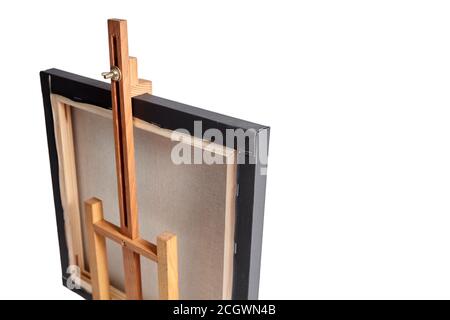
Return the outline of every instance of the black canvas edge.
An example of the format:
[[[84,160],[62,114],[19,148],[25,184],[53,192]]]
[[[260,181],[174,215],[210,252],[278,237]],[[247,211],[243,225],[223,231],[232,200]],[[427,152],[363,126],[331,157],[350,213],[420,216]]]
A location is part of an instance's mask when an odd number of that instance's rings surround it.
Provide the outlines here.
[[[225,129],[237,129],[250,130],[251,134],[248,139],[254,139],[252,149],[250,141],[244,148],[237,150],[239,154],[244,154],[247,160],[245,164],[238,164],[237,177],[237,183],[235,241],[236,250],[234,259],[232,299],[237,300],[258,299],[260,270],[266,179],[266,175],[261,174],[261,165],[249,160],[258,157],[258,148],[259,138],[262,133],[269,135],[270,131],[269,127],[227,116],[162,98],[152,95],[145,94],[132,99],[133,115],[142,120],[170,130],[175,130],[181,128],[188,129],[194,136],[193,121],[202,121],[202,134],[209,129],[218,129],[225,135]],[[74,101],[95,105],[107,109],[111,109],[110,85],[104,82],[91,79],[57,69],[50,69],[40,72],[51,172],[60,251],[63,284],[67,287],[67,276],[66,272],[69,265],[68,252],[65,235],[63,211],[60,192],[58,162],[50,94],[58,94]],[[86,299],[92,298],[90,294],[81,288],[72,290]]]

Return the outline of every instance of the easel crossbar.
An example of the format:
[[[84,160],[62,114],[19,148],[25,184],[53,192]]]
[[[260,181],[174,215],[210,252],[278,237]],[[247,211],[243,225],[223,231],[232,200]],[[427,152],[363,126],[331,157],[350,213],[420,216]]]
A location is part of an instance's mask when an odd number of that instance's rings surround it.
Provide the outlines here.
[[[174,300],[178,299],[178,273],[177,238],[174,234],[167,232],[160,234],[157,238],[157,244],[155,245],[141,238],[132,239],[122,233],[122,229],[109,222],[104,220],[102,200],[96,198],[91,198],[85,202],[86,222],[86,228],[89,241],[89,246],[92,293],[94,299],[109,300],[111,295],[110,290],[106,245],[106,239],[110,239],[122,245],[124,249],[135,255],[139,259],[141,255],[146,257],[156,262],[158,267],[158,273],[159,295],[160,299],[166,300],[170,299]]]
[[[143,256],[155,262],[158,262],[157,251],[156,245],[152,243],[141,238],[132,239],[121,233],[121,229],[115,225],[105,220],[102,220],[94,224],[94,231],[99,234],[117,243],[122,246],[127,248],[138,254]]]

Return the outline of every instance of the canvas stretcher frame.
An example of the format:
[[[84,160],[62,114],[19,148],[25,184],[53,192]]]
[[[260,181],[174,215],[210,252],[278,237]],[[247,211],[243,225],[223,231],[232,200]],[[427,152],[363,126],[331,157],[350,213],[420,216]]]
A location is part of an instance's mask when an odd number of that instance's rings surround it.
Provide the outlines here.
[[[266,167],[257,161],[250,161],[250,158],[258,158],[258,148],[262,135],[269,137],[269,127],[229,117],[150,95],[145,94],[132,99],[134,117],[147,123],[154,124],[159,128],[173,130],[185,128],[195,136],[194,121],[202,121],[201,139],[206,130],[213,128],[225,133],[227,129],[253,130],[248,138],[249,142],[242,148],[236,150],[237,154],[242,155],[248,160],[243,164],[237,164],[237,182],[235,204],[234,256],[233,261],[232,299],[256,299],[258,295],[260,265],[266,176],[261,173],[265,171]],[[41,72],[41,81],[46,123],[54,196],[57,223],[61,256],[61,264],[63,276],[63,283],[67,286],[67,269],[70,264],[68,252],[63,208],[61,196],[60,171],[67,168],[59,168],[58,154],[54,126],[54,117],[51,98],[56,95],[74,102],[92,105],[107,110],[111,108],[110,88],[107,83],[90,79],[55,69]],[[83,289],[73,289],[79,294],[86,298],[91,299],[90,293]],[[116,292],[116,298],[121,298],[120,292]],[[262,143],[268,144],[268,139]]]

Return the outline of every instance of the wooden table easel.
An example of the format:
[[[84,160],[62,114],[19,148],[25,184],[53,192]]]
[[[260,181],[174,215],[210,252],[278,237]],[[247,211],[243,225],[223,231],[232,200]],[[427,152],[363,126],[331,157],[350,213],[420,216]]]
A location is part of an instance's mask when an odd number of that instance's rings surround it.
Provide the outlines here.
[[[114,134],[116,167],[118,186],[118,193],[120,216],[120,228],[103,219],[102,200],[94,198],[85,201],[86,227],[89,245],[90,269],[93,299],[110,300],[110,289],[106,248],[106,238],[114,241],[122,246],[125,278],[125,291],[127,299],[138,300],[142,299],[142,292],[140,255],[158,263],[158,278],[160,299],[178,299],[178,273],[177,240],[176,235],[166,232],[158,236],[156,245],[143,239],[139,235],[135,169],[135,161],[132,107],[131,98],[144,93],[151,93],[152,85],[150,81],[138,79],[137,72],[137,58],[129,57],[128,53],[127,20],[108,19],[109,50],[111,71],[102,73],[105,79],[111,79],[111,94]]]

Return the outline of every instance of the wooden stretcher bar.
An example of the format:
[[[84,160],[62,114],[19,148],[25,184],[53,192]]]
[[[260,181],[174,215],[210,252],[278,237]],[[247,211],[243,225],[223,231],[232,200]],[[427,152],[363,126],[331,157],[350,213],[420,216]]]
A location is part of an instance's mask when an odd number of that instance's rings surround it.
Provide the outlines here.
[[[74,137],[71,128],[77,124],[72,122],[74,109],[95,115],[112,121],[112,111],[93,105],[78,102],[56,94],[50,95],[54,118],[54,130],[56,137],[56,146],[58,151],[61,171],[59,176],[61,188],[61,198],[63,202],[66,225],[65,227],[70,264],[80,267],[81,284],[83,289],[92,295],[91,275],[92,269],[88,260],[83,262],[79,257],[83,258],[85,253],[89,255],[90,250],[88,241],[83,245],[81,226],[81,211],[78,205],[80,201],[78,193],[77,168],[75,156]],[[199,148],[205,151],[222,155],[225,159],[227,166],[227,190],[226,195],[227,199],[227,225],[227,237],[224,245],[229,249],[225,250],[227,256],[233,256],[232,240],[234,235],[234,215],[233,211],[235,190],[235,182],[233,178],[235,176],[236,150],[188,135],[160,127],[134,117],[134,127],[149,133],[175,141],[182,142],[194,148]],[[125,293],[110,284],[110,298],[114,300],[121,300],[126,299]],[[224,298],[231,298],[230,280],[224,280]],[[228,261],[225,267],[231,271],[225,272],[225,277],[232,276],[232,259],[224,257],[224,261]],[[120,243],[106,233],[113,234],[112,228],[108,228],[103,235],[116,243]],[[104,221],[116,231],[120,231],[119,227]],[[63,186],[74,186],[68,189]],[[155,261],[141,253],[150,260]],[[73,150],[70,154],[67,150]],[[87,228],[86,222],[83,228]],[[100,228],[94,227],[101,232]],[[152,246],[157,247],[153,244],[148,242]]]
[[[114,153],[112,129],[111,89],[109,84],[56,69],[40,72],[51,168],[60,248],[63,283],[70,288],[69,276],[76,265],[80,266],[81,288],[73,291],[85,298],[91,299],[90,271],[88,255],[83,201],[94,195],[99,196],[104,200],[105,218],[119,226],[114,162],[107,156]],[[259,174],[263,166],[247,164],[235,167],[237,173],[234,183],[237,191],[235,201],[226,204],[227,208],[236,209],[236,227],[230,226],[226,230],[236,230],[230,241],[225,238],[227,247],[234,248],[231,280],[232,294],[223,297],[227,299],[257,299],[263,210],[265,178]],[[133,112],[135,119],[135,135],[146,149],[139,148],[136,160],[137,169],[147,173],[155,168],[153,161],[148,162],[151,167],[146,166],[146,161],[153,158],[150,148],[156,135],[165,137],[178,128],[186,128],[189,135],[194,133],[194,120],[199,119],[203,122],[201,134],[210,128],[217,128],[223,134],[230,129],[257,130],[249,138],[257,142],[270,132],[268,127],[225,116],[151,95],[144,95],[133,98]],[[115,288],[111,288],[111,297],[120,299],[126,297],[120,292],[124,287],[121,258],[121,248],[108,241],[110,280]],[[161,210],[154,212],[151,208],[159,203],[147,198],[149,188],[158,183],[147,178],[139,181],[138,190],[146,201],[138,206],[151,206],[140,214],[140,220],[157,213],[168,227],[181,221],[175,219],[167,219]],[[70,123],[71,117],[73,122],[75,151],[76,175],[65,169],[70,160],[62,151],[72,139],[67,134],[59,135]],[[205,290],[200,295],[192,283],[183,283],[181,292],[185,298],[203,299],[211,296]],[[141,220],[141,234],[145,232],[147,240],[156,239],[159,230],[153,223],[148,224]],[[143,285],[145,297],[155,297],[157,282],[145,279]],[[234,151],[236,155],[245,154],[251,157],[258,152],[246,145]],[[193,260],[183,260],[180,272],[191,272],[190,267],[196,267]],[[204,290],[208,281],[199,273],[195,279]],[[202,142],[193,135],[185,144],[192,142],[201,147]],[[71,203],[70,199],[80,198],[81,203],[78,210]],[[184,225],[179,223],[175,229],[180,240]],[[82,234],[75,231],[75,224],[82,219]],[[151,261],[142,261],[143,270],[151,268]],[[72,180],[78,180],[78,188],[63,188],[76,182]],[[95,163],[89,162],[89,151],[93,154]],[[102,186],[101,181],[108,181],[107,190]],[[227,189],[226,194],[232,198],[234,193]],[[96,173],[97,167],[102,177],[99,181]],[[77,261],[84,255],[84,264]],[[214,217],[220,215],[222,211],[216,211]],[[161,140],[166,145],[171,140]],[[218,141],[217,147],[222,147],[222,142]],[[101,127],[96,130],[97,120]],[[183,235],[183,249],[186,242]],[[154,276],[143,274],[145,278]],[[79,197],[74,196],[78,189]],[[102,140],[97,134],[102,133]],[[206,143],[208,149],[212,144]]]

